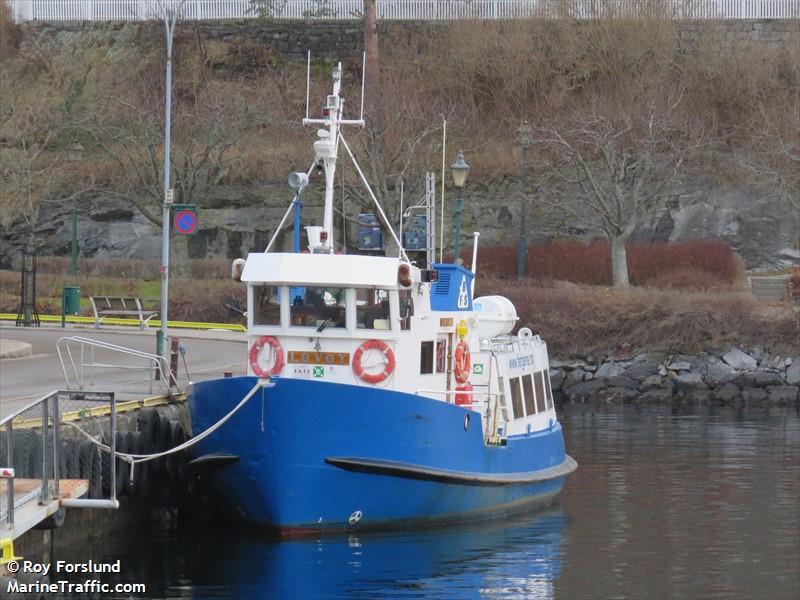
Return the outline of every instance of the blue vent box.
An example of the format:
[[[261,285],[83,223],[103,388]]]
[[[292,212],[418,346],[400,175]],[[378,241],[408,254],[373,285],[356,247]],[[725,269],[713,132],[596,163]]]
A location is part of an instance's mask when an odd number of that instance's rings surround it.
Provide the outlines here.
[[[372,213],[361,213],[358,217],[357,249],[364,251],[379,251],[384,249],[383,236],[376,216]]]
[[[407,229],[403,234],[403,242],[404,248],[408,251],[419,251],[426,250],[427,224],[427,218],[423,215],[415,215],[410,220]]]
[[[472,297],[472,282],[475,274],[461,265],[436,263],[432,267],[439,273],[439,280],[432,286],[431,299],[432,310],[441,311],[469,311],[473,310]]]

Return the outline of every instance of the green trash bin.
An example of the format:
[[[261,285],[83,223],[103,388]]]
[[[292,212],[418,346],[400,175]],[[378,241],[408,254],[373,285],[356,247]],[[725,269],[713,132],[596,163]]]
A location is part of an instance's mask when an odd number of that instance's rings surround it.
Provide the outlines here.
[[[65,319],[66,315],[78,315],[80,312],[80,290],[79,286],[64,286],[62,290],[62,327],[65,327]]]

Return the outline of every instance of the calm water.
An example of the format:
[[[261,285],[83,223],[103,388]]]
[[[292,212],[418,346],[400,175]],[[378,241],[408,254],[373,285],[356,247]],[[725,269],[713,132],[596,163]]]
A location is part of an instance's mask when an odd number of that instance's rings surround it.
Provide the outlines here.
[[[800,421],[797,412],[718,409],[683,412],[661,408],[567,406],[562,416],[568,450],[579,462],[579,470],[569,478],[558,505],[546,512],[509,521],[397,534],[345,536],[279,543],[239,529],[212,530],[196,522],[178,528],[155,524],[148,531],[64,551],[58,557],[122,558],[122,580],[148,583],[148,598],[557,598],[568,599],[623,598],[713,598],[763,600],[800,598]]]

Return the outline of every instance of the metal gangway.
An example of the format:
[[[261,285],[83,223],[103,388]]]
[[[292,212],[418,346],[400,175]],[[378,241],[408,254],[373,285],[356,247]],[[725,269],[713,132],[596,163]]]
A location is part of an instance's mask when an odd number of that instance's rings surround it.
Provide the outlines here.
[[[0,420],[0,541],[15,540],[34,527],[58,527],[63,522],[66,508],[118,508],[117,490],[120,484],[120,475],[126,456],[117,456],[118,418],[119,412],[177,399],[180,395],[174,371],[163,357],[85,337],[71,336],[58,340],[57,350],[65,380],[65,389],[51,391]],[[120,400],[116,391],[95,391],[95,376],[100,369],[140,372],[144,389],[123,391],[128,395],[136,395],[140,400]]]

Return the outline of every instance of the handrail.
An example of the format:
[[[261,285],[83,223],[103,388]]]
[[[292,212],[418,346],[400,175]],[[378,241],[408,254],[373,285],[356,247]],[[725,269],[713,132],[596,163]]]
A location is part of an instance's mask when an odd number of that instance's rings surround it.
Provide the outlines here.
[[[174,383],[174,387],[180,392],[181,390],[177,383],[177,376],[171,371],[165,357],[110,343],[80,336],[67,336],[59,339],[57,343],[57,351],[68,390],[74,387],[68,373],[64,354],[68,358],[71,369],[71,373],[75,381],[74,386],[80,390],[84,390],[84,367],[116,368],[151,371],[155,367],[158,371],[161,383],[166,383],[166,387],[170,387],[170,382]],[[117,352],[126,355],[147,360],[149,364],[144,367],[133,365],[119,365],[94,362],[94,348]],[[69,343],[74,342],[80,344],[80,364],[76,366]],[[84,362],[84,346],[89,346],[91,350],[91,362]],[[152,378],[149,378],[150,391],[152,392]]]
[[[48,392],[25,406],[0,419],[0,427],[1,427],[12,421],[22,413],[32,408],[55,395],[59,393],[57,389],[52,391]]]
[[[97,508],[118,508],[115,485],[113,483],[116,479],[116,401],[113,393],[86,393],[79,391],[53,390],[0,419],[0,430],[5,431],[5,448],[0,448],[0,455],[3,450],[9,464],[0,466],[7,467],[4,477],[7,483],[7,498],[4,506],[0,506],[0,529],[14,529],[15,510],[36,498],[45,503],[57,500],[64,506],[83,506]],[[67,500],[60,497],[61,463],[61,443],[60,428],[64,423],[61,410],[62,402],[78,398],[84,399],[91,396],[93,401],[103,394],[103,401],[108,402],[109,410],[108,418],[109,436],[109,444],[106,449],[110,454],[110,498],[85,500],[80,499],[71,503]],[[18,465],[14,464],[15,427],[40,429],[41,442],[41,476],[30,473],[26,475],[17,472]],[[41,485],[20,497],[14,497],[14,477],[41,479]],[[40,408],[37,415],[31,415],[27,418],[19,419],[27,412]]]

